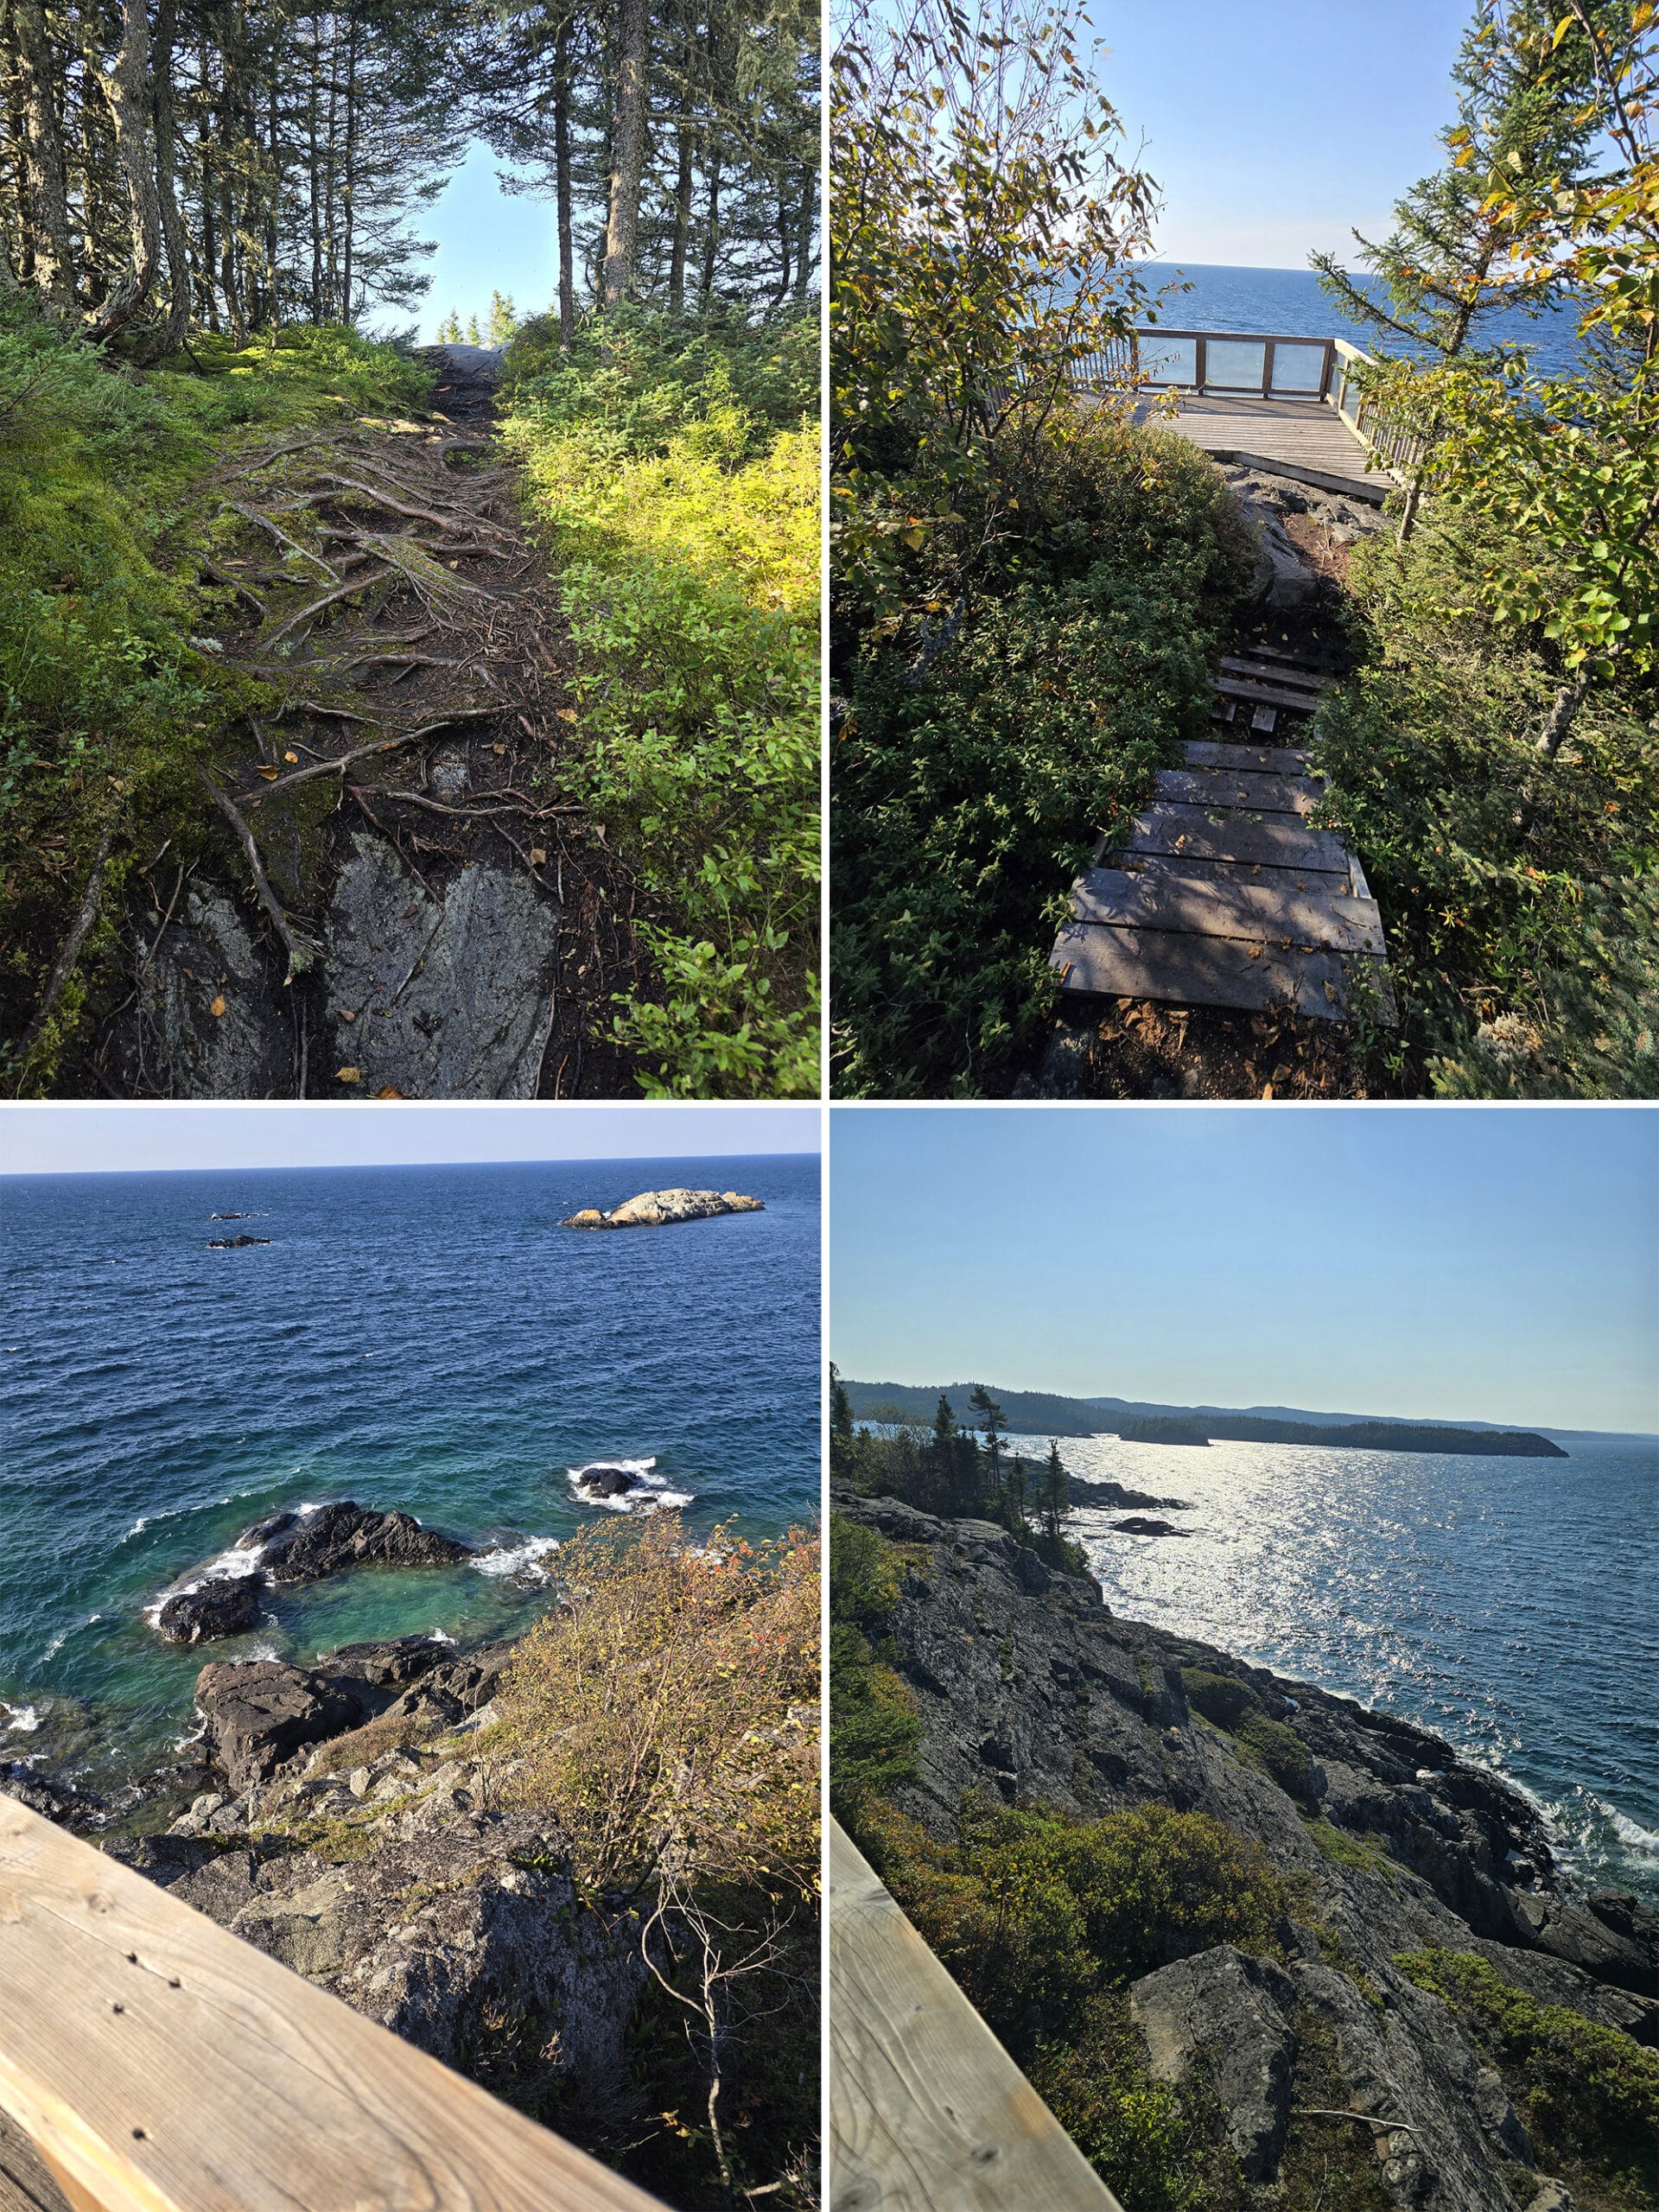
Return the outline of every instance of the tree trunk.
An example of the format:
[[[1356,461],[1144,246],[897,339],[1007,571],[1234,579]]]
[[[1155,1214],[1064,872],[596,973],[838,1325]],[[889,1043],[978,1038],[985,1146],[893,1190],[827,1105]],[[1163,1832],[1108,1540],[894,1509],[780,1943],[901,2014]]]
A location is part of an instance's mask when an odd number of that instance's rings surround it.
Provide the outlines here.
[[[309,298],[311,323],[315,326],[322,321],[322,254],[318,122],[320,29],[317,16],[310,16],[309,67],[307,113],[307,149],[308,207],[311,248]]]
[[[816,194],[817,168],[815,160],[803,163],[799,232],[798,235],[798,257],[795,280],[795,297],[798,302],[804,301],[807,293],[810,274],[813,264],[812,243],[817,207]]]
[[[554,115],[558,276],[558,305],[561,345],[568,350],[574,343],[575,326],[573,212],[569,117],[571,90],[571,20],[569,13],[562,13],[555,37]]]
[[[683,118],[677,129],[677,158],[673,229],[668,283],[668,304],[670,314],[678,315],[683,311],[685,269],[691,219],[694,177],[695,131],[689,117]]]
[[[649,61],[650,12],[647,0],[620,0],[616,93],[603,297],[607,308],[633,296],[639,207],[645,148],[645,107]]]
[[[188,228],[181,208],[176,183],[177,143],[173,75],[176,14],[175,0],[158,0],[153,61],[153,111],[155,165],[162,235],[165,248],[168,294],[167,318],[149,334],[141,358],[155,361],[178,349],[187,334],[191,317],[192,286]]]
[[[721,181],[721,149],[717,133],[710,131],[714,142],[709,162],[708,213],[700,276],[698,301],[700,309],[706,305],[711,295],[716,270],[719,244],[719,216]]]
[[[1536,743],[1535,751],[1545,759],[1553,760],[1571,729],[1577,713],[1590,687],[1591,677],[1586,671],[1559,690],[1543,729]]]
[[[23,160],[30,225],[31,281],[47,314],[55,321],[73,307],[74,272],[70,240],[61,134],[54,94],[55,77],[41,0],[14,0],[13,12],[24,128]]]
[[[359,28],[354,7],[349,16],[346,98],[345,147],[342,191],[342,231],[341,320],[347,324],[353,323],[353,207],[357,143],[357,73]]]
[[[85,327],[89,341],[99,343],[127,325],[149,297],[154,283],[161,252],[161,222],[158,188],[145,126],[151,103],[150,57],[147,0],[125,0],[123,39],[113,71],[99,79],[111,110],[119,164],[128,194],[131,243],[131,262],[98,314]]]

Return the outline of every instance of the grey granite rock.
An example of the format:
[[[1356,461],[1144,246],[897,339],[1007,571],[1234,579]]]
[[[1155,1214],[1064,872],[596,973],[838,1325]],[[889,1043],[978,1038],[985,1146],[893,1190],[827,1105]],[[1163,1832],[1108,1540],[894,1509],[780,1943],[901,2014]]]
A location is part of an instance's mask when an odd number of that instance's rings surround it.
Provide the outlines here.
[[[1281,1970],[1224,1945],[1172,1965],[1135,1983],[1130,2013],[1145,2037],[1153,2078],[1178,2085],[1201,2065],[1207,2084],[1227,2112],[1227,2136],[1247,2179],[1261,2183],[1275,2176],[1286,2139],[1295,2042],[1284,2015],[1294,1995],[1294,1986]]]
[[[264,1098],[292,1096],[295,1057],[293,1027],[283,998],[283,966],[255,938],[228,898],[215,890],[191,891],[185,899],[182,915],[168,929],[144,975],[138,1007],[146,1038],[146,1065],[171,1096],[184,1098]]]
[[[532,1096],[553,1015],[552,985],[560,915],[523,875],[474,862],[465,865],[436,897],[428,891],[383,842],[359,832],[334,889],[327,925],[327,1015],[334,1078],[341,1066],[359,1071],[357,1084],[338,1087],[339,1096],[370,1096],[387,1086],[408,1098],[518,1098]]]

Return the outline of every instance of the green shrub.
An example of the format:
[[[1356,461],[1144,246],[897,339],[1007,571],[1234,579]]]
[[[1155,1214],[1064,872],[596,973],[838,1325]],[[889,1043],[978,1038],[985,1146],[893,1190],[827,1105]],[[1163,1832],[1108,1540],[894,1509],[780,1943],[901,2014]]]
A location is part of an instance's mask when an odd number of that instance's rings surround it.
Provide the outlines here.
[[[658,971],[651,998],[619,1001],[618,1037],[647,1061],[646,1090],[662,1096],[817,1095],[819,1077],[816,944],[819,876],[819,442],[803,375],[804,319],[765,328],[715,320],[690,327],[639,314],[560,354],[544,325],[531,325],[508,353],[505,439],[524,460],[529,508],[548,530],[575,653],[587,798],[636,864],[652,909],[639,931]]]
[[[1067,2133],[1128,2212],[1224,2212],[1243,2202],[1243,2183],[1236,2162],[1222,2140],[1216,2113],[1196,2085],[1184,2085],[1180,2091],[1153,2081],[1122,1997],[1103,1992],[1084,2001],[1077,2024],[1064,2042],[1039,2042],[1029,2062],[1029,2079]]]
[[[1566,2007],[1544,2005],[1506,1982],[1485,1958],[1441,1948],[1398,1954],[1394,1962],[1416,1984],[1444,1999],[1497,2066],[1546,2166],[1561,2158],[1582,2162],[1593,2171],[1626,2177],[1651,2192],[1647,2202],[1659,2201],[1659,2055]]]
[[[1189,1704],[1217,1727],[1230,1732],[1236,1729],[1246,1714],[1260,1709],[1257,1698],[1249,1685],[1233,1677],[1222,1675],[1202,1669],[1182,1667],[1179,1676]]]
[[[1304,1819],[1308,1836],[1331,1863],[1376,1875],[1393,1888],[1395,1882],[1395,1866],[1380,1841],[1339,1828],[1322,1819]]]
[[[836,1086],[843,1095],[938,1096],[1005,1090],[1052,1008],[1047,957],[1063,896],[1100,832],[1140,803],[1177,740],[1207,729],[1211,664],[1223,623],[1248,572],[1248,556],[1219,475],[1196,448],[1167,432],[1131,429],[1103,417],[1061,426],[1046,448],[1037,486],[1023,486],[1021,534],[995,576],[960,612],[961,629],[923,669],[915,642],[837,634],[837,666],[850,706],[831,747]],[[934,623],[937,644],[950,627],[943,607]]]
[[[1313,758],[1330,785],[1322,815],[1351,836],[1381,909],[1402,1018],[1399,1031],[1370,1033],[1368,1070],[1377,1089],[1450,1096],[1651,1096],[1659,1091],[1659,913],[1652,880],[1659,860],[1659,684],[1635,677],[1592,694],[1560,757],[1543,764],[1533,749],[1557,682],[1537,649],[1491,625],[1471,607],[1468,579],[1509,557],[1478,524],[1435,512],[1405,549],[1376,540],[1356,549],[1351,580],[1360,672],[1322,704]]]
[[[873,1649],[867,1632],[879,1630],[899,1601],[903,1565],[893,1548],[875,1532],[834,1514],[830,1520],[830,1756],[832,1808],[851,1832],[863,1839],[866,1808],[916,1777],[914,1751],[923,1731],[914,1697],[900,1676]]]
[[[1306,1799],[1312,1791],[1314,1763],[1294,1728],[1266,1714],[1255,1693],[1246,1683],[1203,1669],[1183,1667],[1180,1676],[1190,1705],[1212,1723],[1232,1737],[1244,1758],[1300,1802]]]

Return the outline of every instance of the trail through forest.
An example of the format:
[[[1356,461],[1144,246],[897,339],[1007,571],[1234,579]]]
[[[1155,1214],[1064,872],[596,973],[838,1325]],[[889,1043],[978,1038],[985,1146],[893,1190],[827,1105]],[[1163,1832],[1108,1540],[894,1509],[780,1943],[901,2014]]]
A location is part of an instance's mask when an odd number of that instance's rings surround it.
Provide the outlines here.
[[[555,586],[521,523],[516,467],[496,448],[491,419],[499,351],[458,346],[438,353],[432,407],[404,417],[351,420],[247,449],[209,479],[207,510],[234,519],[234,539],[199,562],[206,582],[232,594],[238,618],[206,645],[259,688],[245,719],[245,748],[200,771],[219,827],[198,862],[168,868],[160,853],[142,874],[149,902],[124,934],[131,991],[96,1044],[92,1087],[122,1096],[613,1096],[632,1087],[610,1031],[610,994],[638,986],[630,876],[560,772],[581,739]]]

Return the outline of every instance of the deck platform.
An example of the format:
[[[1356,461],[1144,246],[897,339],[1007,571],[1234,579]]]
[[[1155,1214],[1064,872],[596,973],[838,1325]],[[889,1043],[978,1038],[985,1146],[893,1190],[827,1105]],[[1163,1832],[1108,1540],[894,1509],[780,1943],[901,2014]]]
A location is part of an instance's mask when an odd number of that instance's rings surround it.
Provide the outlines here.
[[[1202,447],[1219,461],[1258,461],[1270,467],[1278,464],[1307,474],[1308,480],[1377,505],[1398,482],[1394,474],[1380,466],[1367,471],[1368,448],[1341,413],[1313,398],[1268,398],[1182,392],[1178,394],[1179,410],[1167,426]],[[1150,395],[1136,401],[1135,419],[1144,421],[1156,413],[1162,401]]]

